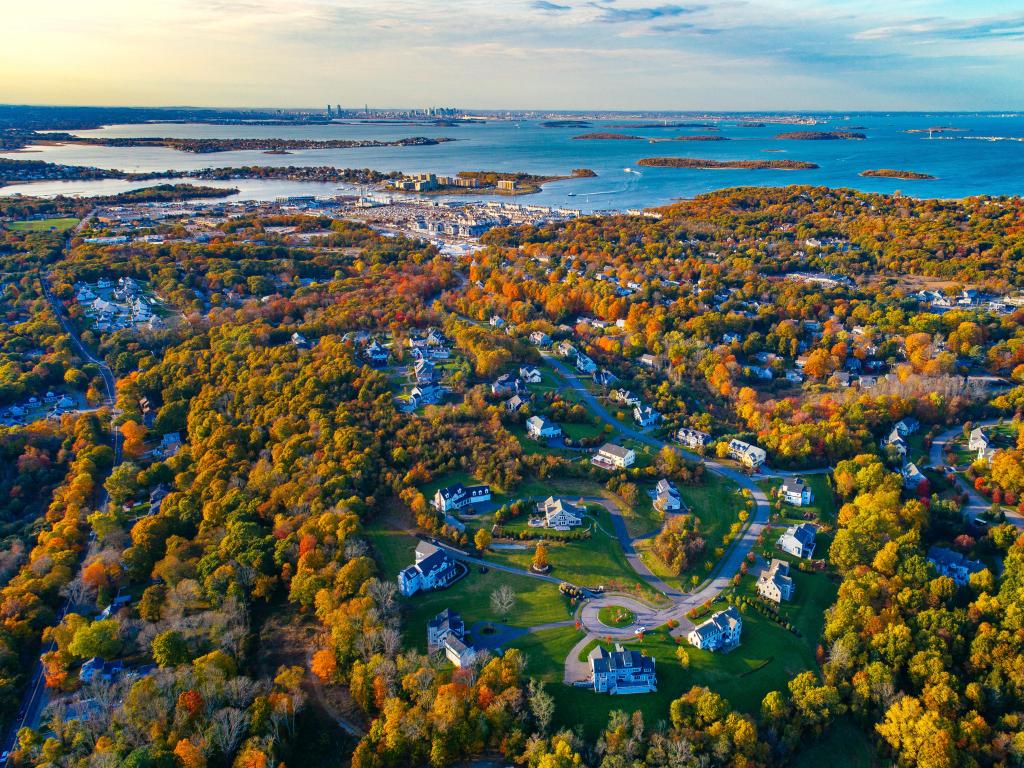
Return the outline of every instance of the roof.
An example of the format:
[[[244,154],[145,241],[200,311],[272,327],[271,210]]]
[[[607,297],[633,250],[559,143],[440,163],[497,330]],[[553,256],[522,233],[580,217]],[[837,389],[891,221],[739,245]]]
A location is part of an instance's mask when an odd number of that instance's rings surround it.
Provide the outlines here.
[[[617,644],[614,651],[610,651],[600,646],[593,649],[588,656],[593,672],[598,673],[631,670],[635,670],[641,673],[653,673],[655,668],[655,660],[638,651],[631,649],[625,649]]]
[[[798,477],[796,478],[787,478],[782,485],[782,491],[785,493],[802,493],[805,488],[807,488],[807,485],[803,478]]]
[[[599,450],[600,453],[605,453],[623,459],[627,457],[631,451],[630,449],[611,443],[605,443]]]
[[[817,530],[814,525],[807,523],[802,523],[788,528],[785,535],[790,536],[804,545],[814,544]]]
[[[428,627],[432,629],[448,629],[460,634],[464,631],[464,623],[461,617],[458,613],[446,608],[446,609],[437,615],[428,622]]]

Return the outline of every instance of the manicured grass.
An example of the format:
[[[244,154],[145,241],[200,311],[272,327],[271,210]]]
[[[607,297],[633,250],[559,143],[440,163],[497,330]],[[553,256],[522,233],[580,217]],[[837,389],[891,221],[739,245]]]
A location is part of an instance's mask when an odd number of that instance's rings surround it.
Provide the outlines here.
[[[587,512],[596,519],[599,527],[594,529],[590,538],[576,541],[549,541],[549,561],[552,567],[551,575],[577,585],[590,587],[603,586],[634,593],[649,600],[657,600],[660,596],[636,575],[626,559],[618,540],[614,537],[610,513],[600,505],[590,504]],[[502,550],[487,553],[487,559],[526,570],[532,561],[534,542],[523,542],[530,548],[525,551]]]
[[[782,603],[779,607],[780,616],[794,625],[802,633],[799,638],[794,637],[794,641],[803,643],[812,654],[821,640],[825,619],[824,613],[834,602],[838,587],[826,573],[806,573],[799,570],[791,557],[775,552],[773,555],[791,563],[790,573],[795,585],[793,599]],[[736,591],[753,599],[757,599],[756,578],[751,574],[744,577]]]
[[[427,621],[447,607],[458,611],[468,625],[481,621],[498,621],[519,627],[527,627],[571,618],[569,602],[560,595],[556,584],[524,576],[492,570],[483,575],[475,565],[466,576],[449,588],[434,592],[420,593],[400,600],[403,606],[404,638],[410,646],[425,649],[426,642],[425,635]],[[414,551],[418,540],[406,533],[381,526],[373,526],[365,532],[374,549],[374,553],[385,577],[394,578],[398,571],[414,562]],[[490,594],[502,585],[509,585],[517,594],[516,607],[507,618],[503,619],[494,613],[490,605]]]
[[[689,570],[678,576],[670,573],[661,561],[649,550],[650,542],[639,542],[637,547],[645,564],[657,575],[671,585],[686,589],[692,588],[690,577],[695,574],[702,578],[708,575],[707,563],[715,564],[719,559],[715,554],[716,548],[725,547],[723,540],[731,525],[739,520],[738,513],[746,508],[746,502],[736,485],[718,475],[707,472],[703,483],[696,485],[678,485],[680,496],[689,509],[700,521],[700,532],[706,542],[705,552]]]
[[[601,608],[598,613],[598,620],[603,624],[609,627],[620,628],[630,626],[635,622],[636,618],[635,614],[631,611],[621,606],[607,606]]]
[[[806,506],[799,507],[783,502],[780,507],[774,501],[772,505],[773,512],[782,514],[785,519],[794,522],[803,522],[805,513],[814,513],[822,522],[835,524],[837,512],[837,505],[835,497],[826,475],[808,475],[803,478],[812,489],[814,497],[813,503]],[[771,498],[775,489],[781,487],[782,481],[778,479],[772,479],[757,483]]]
[[[531,634],[511,644],[527,653],[529,659],[528,672],[549,683],[546,689],[556,701],[555,725],[570,727],[580,723],[588,740],[595,738],[607,723],[609,713],[614,710],[641,711],[649,724],[668,719],[670,703],[694,686],[706,686],[727,698],[735,709],[753,714],[758,712],[763,698],[770,690],[784,690],[789,680],[804,671],[815,668],[814,654],[791,633],[749,610],[744,615],[743,639],[740,647],[727,654],[715,654],[686,645],[690,661],[689,669],[683,669],[675,655],[679,644],[664,627],[648,632],[643,640],[626,644],[654,657],[657,665],[658,689],[655,693],[624,696],[601,695],[587,689],[567,686],[562,683],[566,654],[579,639],[579,633],[570,628]]]
[[[63,232],[72,228],[78,224],[79,218],[48,218],[50,219],[29,220],[9,223],[8,228],[13,231],[26,232],[45,232],[53,229],[59,232]]]
[[[840,719],[832,723],[828,730],[819,740],[809,743],[801,750],[794,755],[789,765],[793,768],[814,768],[839,762],[845,768],[873,768],[889,763],[880,759],[874,746],[868,736],[852,722]]]

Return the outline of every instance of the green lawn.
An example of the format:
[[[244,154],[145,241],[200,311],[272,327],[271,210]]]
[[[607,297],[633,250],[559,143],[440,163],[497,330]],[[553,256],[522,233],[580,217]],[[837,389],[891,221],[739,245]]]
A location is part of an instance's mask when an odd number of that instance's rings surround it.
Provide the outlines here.
[[[821,521],[832,524],[836,523],[837,507],[835,496],[829,483],[827,475],[808,475],[803,478],[813,490],[814,500],[812,504],[800,508],[783,502],[779,511],[773,502],[773,512],[780,512],[786,520],[792,522],[804,522],[804,513],[809,512],[816,514]],[[782,481],[777,479],[758,482],[758,484],[771,498],[773,490],[781,486]]]
[[[801,633],[801,637],[793,640],[803,643],[810,652],[814,652],[822,636],[825,618],[824,613],[834,602],[838,587],[826,573],[805,573],[795,567],[793,558],[783,555],[779,558],[791,563],[790,575],[795,583],[794,599],[782,603],[779,608],[780,615],[794,625]],[[736,591],[753,599],[757,599],[756,579],[752,574],[744,577]],[[780,556],[777,551],[773,556]]]
[[[524,627],[571,618],[569,603],[559,593],[555,584],[528,577],[491,570],[484,575],[474,566],[468,575],[449,588],[435,592],[421,593],[400,600],[403,606],[404,637],[409,646],[425,649],[426,622],[447,607],[459,612],[468,625],[478,621],[500,621],[490,607],[490,594],[502,585],[510,585],[517,594],[517,606],[504,623],[514,626]],[[374,549],[374,553],[385,577],[394,578],[401,569],[414,562],[414,550],[418,540],[408,534],[381,526],[373,526],[365,532]]]
[[[720,559],[714,555],[716,548],[723,547],[723,539],[732,524],[738,521],[739,512],[746,508],[745,500],[736,485],[718,475],[707,472],[701,485],[677,485],[683,501],[700,522],[700,531],[707,543],[704,554],[693,567],[679,576],[671,574],[656,556],[649,551],[649,542],[639,542],[637,546],[643,560],[653,572],[670,584],[685,589],[691,588],[690,576],[696,574],[703,578],[709,573],[704,564],[709,561],[714,565]]]
[[[605,606],[600,609],[598,615],[598,620],[603,624],[610,627],[620,628],[629,626],[633,624],[636,618],[635,614],[631,611],[621,606]]]
[[[878,756],[876,750],[869,737],[854,724],[846,720],[836,720],[821,739],[808,744],[794,755],[789,765],[793,768],[818,768],[840,761],[844,768],[873,768],[888,764]]]
[[[571,582],[580,586],[607,586],[634,593],[649,600],[659,600],[659,595],[637,576],[626,559],[618,540],[614,537],[610,512],[600,505],[590,504],[587,511],[598,521],[599,528],[594,529],[591,538],[577,541],[549,541],[549,561],[552,567],[551,575]],[[528,568],[532,560],[534,542],[523,542],[529,549],[522,551],[505,550],[488,552],[487,559],[523,569]]]
[[[689,669],[683,669],[676,656],[677,643],[664,627],[648,632],[643,641],[626,644],[656,658],[659,690],[650,694],[619,696],[601,695],[587,689],[567,686],[562,683],[565,656],[581,636],[572,628],[554,630],[528,635],[512,644],[526,652],[528,659],[528,673],[548,682],[547,690],[556,701],[555,725],[571,727],[579,722],[587,739],[594,739],[606,724],[612,710],[641,711],[650,726],[661,720],[667,720],[670,703],[695,685],[706,686],[727,698],[735,709],[753,714],[758,713],[762,699],[770,690],[784,690],[789,680],[803,671],[816,668],[813,652],[791,633],[755,613],[748,611],[744,616],[743,640],[739,648],[727,654],[715,654],[698,650],[686,644],[690,660]]]
[[[59,232],[63,232],[72,228],[78,224],[79,218],[47,218],[49,219],[29,220],[9,223],[8,228],[13,231],[24,232],[45,232],[53,229]]]

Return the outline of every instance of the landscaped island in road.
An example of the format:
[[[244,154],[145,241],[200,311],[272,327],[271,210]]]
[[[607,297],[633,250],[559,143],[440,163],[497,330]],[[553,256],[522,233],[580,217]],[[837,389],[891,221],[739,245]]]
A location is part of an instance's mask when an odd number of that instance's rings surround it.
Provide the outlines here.
[[[924,173],[900,170],[892,169],[876,169],[863,171],[859,175],[863,177],[872,177],[889,178],[913,180],[932,180],[937,177]]]
[[[793,140],[862,140],[867,138],[866,134],[850,131],[795,131],[779,133],[775,137],[776,139]]]
[[[704,170],[727,169],[760,170],[766,169],[783,170],[808,170],[820,168],[817,164],[803,161],[785,160],[742,160],[720,161],[701,158],[659,157],[639,159],[636,164],[640,166],[655,167],[700,169]]]

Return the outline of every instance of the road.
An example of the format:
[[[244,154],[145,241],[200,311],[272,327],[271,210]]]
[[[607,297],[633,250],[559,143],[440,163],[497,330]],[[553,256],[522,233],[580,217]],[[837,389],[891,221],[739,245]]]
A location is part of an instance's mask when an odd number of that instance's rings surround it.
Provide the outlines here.
[[[49,303],[58,321],[71,340],[73,346],[81,358],[97,366],[104,383],[108,405],[111,411],[109,430],[114,453],[114,467],[120,464],[122,459],[121,435],[115,424],[116,380],[108,365],[89,351],[68,319],[60,302],[52,293],[46,275],[40,274],[39,279],[43,294]],[[37,658],[33,666],[32,676],[25,690],[19,712],[4,743],[6,751],[13,750],[17,742],[17,732],[23,727],[38,728],[42,713],[49,701],[41,661]],[[56,614],[56,624],[72,609],[72,601],[69,596]],[[106,491],[102,490],[98,500],[99,509],[104,510],[108,502]],[[40,656],[56,648],[52,641],[40,648]],[[3,766],[9,764],[5,759]]]
[[[966,520],[972,520],[991,509],[992,504],[973,488],[958,472],[954,474],[955,481],[960,490],[967,495],[968,499],[962,510]],[[947,445],[963,435],[963,427],[959,426],[945,431],[934,438],[929,453],[929,465],[936,470],[945,467],[944,454]],[[1024,516],[1014,508],[1008,507],[1003,507],[1007,520],[1019,529],[1024,530]],[[1001,420],[995,419],[975,423],[974,427],[992,427],[999,424]]]

